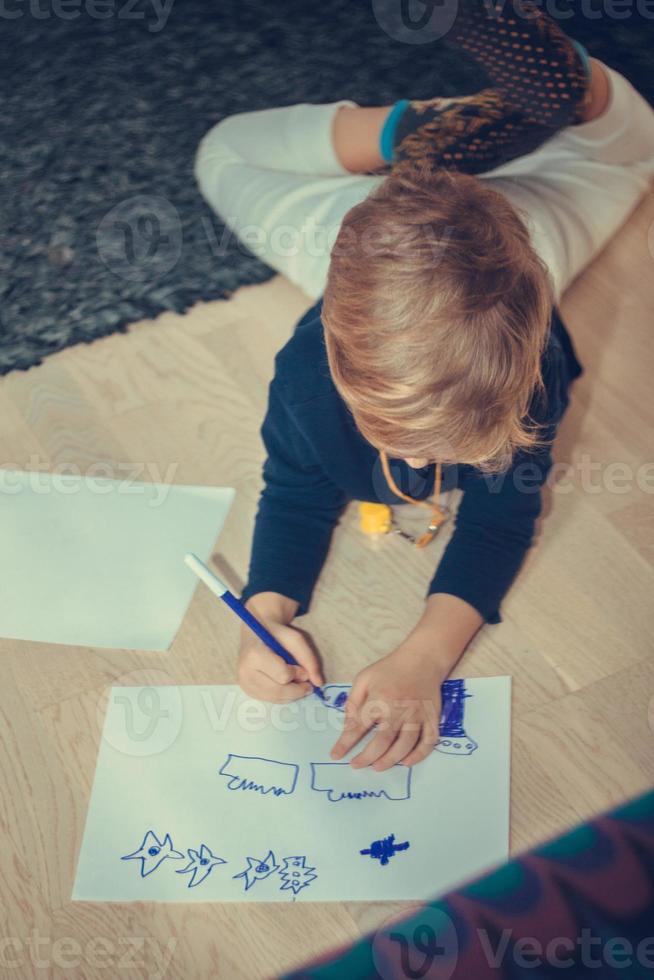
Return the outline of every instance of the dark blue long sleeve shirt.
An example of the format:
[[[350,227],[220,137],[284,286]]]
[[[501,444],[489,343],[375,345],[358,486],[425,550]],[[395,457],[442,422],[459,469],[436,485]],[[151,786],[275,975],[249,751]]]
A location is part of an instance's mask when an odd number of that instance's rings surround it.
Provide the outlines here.
[[[332,531],[349,500],[403,504],[384,479],[378,452],[357,430],[352,416],[332,381],[325,349],[320,300],[300,320],[291,339],[277,355],[267,411],[261,431],[267,454],[263,470],[264,485],[256,518],[248,581],[243,598],[265,591],[278,592],[299,602],[298,615],[307,611],[316,582],[328,552]],[[443,466],[443,490],[457,486],[463,490],[454,530],[426,593],[449,593],[469,602],[488,622],[499,622],[499,607],[531,543],[536,519],[541,511],[541,489],[552,463],[549,446],[517,454],[506,472],[489,475],[467,465]],[[581,371],[567,332],[555,309],[542,364],[544,391],[535,395],[530,415],[541,424],[544,440],[551,441],[566,407],[570,383]],[[416,499],[425,499],[434,491],[434,465],[416,471],[400,459],[389,460],[398,489]]]

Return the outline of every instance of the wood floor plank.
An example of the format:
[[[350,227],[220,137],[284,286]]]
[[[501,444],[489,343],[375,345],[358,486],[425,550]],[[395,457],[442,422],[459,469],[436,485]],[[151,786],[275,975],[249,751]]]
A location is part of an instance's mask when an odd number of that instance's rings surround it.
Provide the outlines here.
[[[651,788],[654,771],[654,735],[650,705],[654,694],[654,660],[649,657],[518,719],[514,726],[514,739],[523,752],[521,772],[514,766],[513,775],[528,780],[534,797],[545,803],[549,781],[574,809],[578,820],[583,820]],[[547,831],[548,836],[560,828],[556,825]],[[543,825],[542,818],[537,834],[542,837]],[[519,827],[517,832],[526,836]]]

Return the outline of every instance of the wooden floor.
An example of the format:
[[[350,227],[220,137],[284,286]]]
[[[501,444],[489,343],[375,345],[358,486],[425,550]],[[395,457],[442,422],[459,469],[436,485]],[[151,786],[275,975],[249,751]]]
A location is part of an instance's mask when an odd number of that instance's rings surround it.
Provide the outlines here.
[[[654,778],[654,701],[654,352],[654,194],[566,296],[561,309],[586,367],[557,442],[558,484],[552,489],[538,542],[504,606],[504,622],[482,631],[459,666],[461,675],[513,675],[512,850],[518,851],[650,786]],[[401,906],[348,904],[283,906],[71,904],[70,896],[97,753],[105,690],[113,683],[233,683],[237,632],[205,590],[199,590],[169,655],[72,648],[0,640],[2,675],[0,686],[0,977],[95,977],[256,978],[270,976],[381,923]],[[244,582],[263,451],[258,437],[274,355],[310,301],[279,277],[264,285],[243,289],[228,301],[198,305],[186,316],[167,315],[96,343],[63,351],[27,373],[12,373],[0,382],[0,444],[3,465],[30,468],[110,462],[117,476],[236,486],[237,500],[218,546],[218,565],[236,590]],[[390,650],[412,626],[445,538],[422,554],[393,539],[375,554],[360,539],[351,510],[339,530],[310,615],[305,620],[325,659],[328,680],[347,682],[360,667]]]

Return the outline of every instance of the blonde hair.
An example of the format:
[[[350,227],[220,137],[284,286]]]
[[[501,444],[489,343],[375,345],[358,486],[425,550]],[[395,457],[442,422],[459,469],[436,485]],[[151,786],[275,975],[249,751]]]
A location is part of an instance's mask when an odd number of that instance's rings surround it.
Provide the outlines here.
[[[552,291],[548,272],[531,245],[528,230],[514,208],[499,192],[472,176],[443,171],[433,176],[390,175],[365,200],[348,211],[333,248],[322,310],[328,359],[335,385],[351,411],[358,429],[370,443],[396,457],[423,457],[434,461],[468,463],[490,471],[506,467],[517,449],[538,445],[538,429],[527,416],[531,398],[542,382],[540,364],[552,310]]]

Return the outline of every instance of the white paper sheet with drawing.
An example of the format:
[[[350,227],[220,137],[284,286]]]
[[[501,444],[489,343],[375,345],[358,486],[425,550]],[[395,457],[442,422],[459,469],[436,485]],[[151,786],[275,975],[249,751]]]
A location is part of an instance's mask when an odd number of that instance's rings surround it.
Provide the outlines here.
[[[507,858],[509,821],[510,677],[446,681],[440,743],[429,758],[415,767],[396,766],[383,774],[334,762],[328,756],[342,726],[347,685],[327,685],[328,707],[313,695],[290,705],[268,705],[248,698],[234,686],[199,687],[112,688],[72,898],[79,900],[118,901],[244,901],[426,899]]]
[[[0,470],[0,537],[4,572],[0,598],[0,637],[86,646],[165,650],[172,644],[197,582],[183,563],[184,554],[191,550],[206,558],[222,527],[235,494],[230,488],[183,486],[61,474]]]

